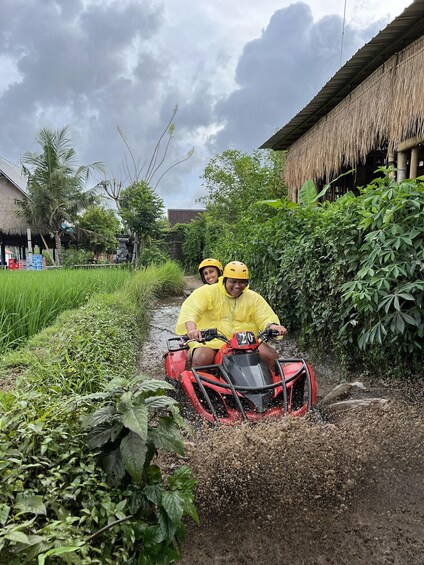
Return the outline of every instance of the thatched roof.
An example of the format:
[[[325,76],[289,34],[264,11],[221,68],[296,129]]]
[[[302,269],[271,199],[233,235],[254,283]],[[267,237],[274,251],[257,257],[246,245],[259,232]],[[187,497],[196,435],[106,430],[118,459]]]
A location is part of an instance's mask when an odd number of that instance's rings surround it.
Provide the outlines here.
[[[400,142],[411,136],[423,137],[424,133],[424,0],[417,0],[361,49],[334,76],[308,105],[284,127],[263,144],[262,148],[270,147],[275,150],[288,149],[286,168],[286,180],[289,186],[299,186],[308,178],[330,180],[344,165],[351,166],[363,160],[369,152],[384,143],[395,149]]]
[[[15,215],[18,208],[16,204],[16,200],[21,200],[27,197],[26,190],[27,183],[26,179],[20,172],[19,168],[4,159],[0,157],[0,233],[7,234],[25,234],[27,226],[24,220]]]

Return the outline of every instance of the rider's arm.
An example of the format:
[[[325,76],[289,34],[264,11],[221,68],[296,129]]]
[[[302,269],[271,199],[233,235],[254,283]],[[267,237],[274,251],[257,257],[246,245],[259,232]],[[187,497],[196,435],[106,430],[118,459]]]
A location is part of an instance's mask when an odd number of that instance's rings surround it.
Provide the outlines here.
[[[204,289],[210,288],[209,284],[194,290],[190,296],[183,302],[176,325],[176,332],[178,335],[182,335],[188,331],[186,323],[190,322],[195,325],[190,328],[195,330],[202,318],[203,313],[206,309],[207,305],[207,298]]]
[[[255,305],[255,311],[256,323],[260,329],[272,329],[278,331],[279,335],[284,335],[287,333],[287,329],[281,325],[278,317],[271,307],[262,296],[257,293],[253,293],[253,298]]]

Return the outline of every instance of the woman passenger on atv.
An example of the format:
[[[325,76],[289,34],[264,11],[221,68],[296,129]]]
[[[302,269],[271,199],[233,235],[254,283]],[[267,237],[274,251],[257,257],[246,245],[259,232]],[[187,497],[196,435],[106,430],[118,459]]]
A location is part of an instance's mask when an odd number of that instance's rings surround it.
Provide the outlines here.
[[[209,285],[214,284],[218,282],[218,278],[223,275],[223,268],[221,262],[216,259],[212,258],[207,258],[202,261],[199,265],[198,269],[202,282]]]
[[[176,328],[176,333],[183,336],[186,332],[191,341],[189,344],[192,355],[192,367],[201,366],[212,364],[216,353],[223,344],[219,339],[210,341],[207,345],[201,342],[202,337],[200,329],[216,328],[229,339],[235,331],[252,331],[255,335],[268,327],[278,331],[279,335],[284,335],[288,332],[285,327],[280,324],[278,317],[263,297],[248,288],[249,273],[247,266],[243,263],[234,261],[227,264],[217,284],[207,284],[193,291],[182,305]],[[259,348],[259,352],[270,368],[274,370],[274,362],[278,357],[277,352],[266,343],[262,343]]]

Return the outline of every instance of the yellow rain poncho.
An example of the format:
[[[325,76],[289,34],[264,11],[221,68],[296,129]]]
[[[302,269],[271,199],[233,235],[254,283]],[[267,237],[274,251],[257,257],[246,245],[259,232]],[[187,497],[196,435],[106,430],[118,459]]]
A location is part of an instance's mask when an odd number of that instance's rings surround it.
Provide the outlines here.
[[[217,284],[203,286],[193,291],[191,295],[185,300],[181,308],[176,327],[176,334],[183,335],[187,332],[185,323],[189,321],[195,322],[198,330],[216,328],[229,339],[235,331],[251,331],[256,335],[271,323],[280,324],[278,317],[262,296],[246,287],[240,296],[236,298],[231,297],[227,292],[223,283],[223,279],[221,276]],[[216,339],[206,343],[207,347],[218,349],[223,345],[222,341]],[[193,342],[189,344],[192,349],[203,345],[199,343]]]

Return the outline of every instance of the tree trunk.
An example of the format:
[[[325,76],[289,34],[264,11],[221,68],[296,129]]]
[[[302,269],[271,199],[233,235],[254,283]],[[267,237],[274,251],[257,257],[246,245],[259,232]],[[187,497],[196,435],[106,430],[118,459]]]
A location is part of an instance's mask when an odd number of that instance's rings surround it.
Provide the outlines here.
[[[132,250],[131,263],[132,267],[136,267],[139,257],[139,246],[140,244],[138,235],[134,233],[131,233],[132,246]]]
[[[45,249],[48,254],[53,265],[55,264],[54,258],[49,248],[43,235],[40,232],[40,236],[42,240],[45,247]]]
[[[55,232],[55,236],[56,256],[57,266],[62,266],[63,262],[61,236],[60,232],[56,231],[58,232]]]

